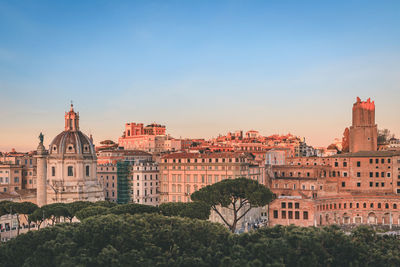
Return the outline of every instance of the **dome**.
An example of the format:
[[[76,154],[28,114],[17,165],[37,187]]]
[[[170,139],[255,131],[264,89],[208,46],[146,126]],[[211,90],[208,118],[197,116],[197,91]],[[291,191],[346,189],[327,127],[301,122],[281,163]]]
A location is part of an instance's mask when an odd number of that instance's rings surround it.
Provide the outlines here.
[[[93,144],[89,138],[89,137],[84,134],[80,131],[63,131],[54,138],[50,145],[49,150],[50,154],[78,154],[92,156],[96,157],[94,149]]]
[[[54,156],[67,154],[87,156],[94,159],[96,158],[94,147],[91,139],[79,130],[79,113],[74,112],[72,103],[70,111],[65,113],[65,130],[56,136],[51,143],[49,149],[49,154]]]

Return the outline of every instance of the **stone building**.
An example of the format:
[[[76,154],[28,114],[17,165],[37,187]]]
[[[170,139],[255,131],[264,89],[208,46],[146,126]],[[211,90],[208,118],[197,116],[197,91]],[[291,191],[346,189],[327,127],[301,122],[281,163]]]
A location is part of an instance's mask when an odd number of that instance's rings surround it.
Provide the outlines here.
[[[341,225],[352,224],[376,224],[400,226],[400,151],[376,151],[376,145],[377,141],[375,120],[375,108],[373,101],[362,102],[358,97],[353,109],[353,125],[350,129],[350,153],[338,154],[326,157],[310,157],[288,158],[285,165],[267,165],[267,184],[276,195],[276,199],[271,203],[269,213],[270,225],[281,224],[294,224],[304,226],[337,224]]]
[[[243,177],[256,180],[260,183],[264,184],[264,170],[254,163],[254,157],[247,153],[233,152],[192,153],[178,153],[168,154],[161,157],[160,168],[160,203],[171,202],[191,202],[190,195],[194,192],[204,187],[221,181],[227,179],[233,179]],[[262,219],[262,214],[266,213],[265,208],[254,208],[239,221],[237,228],[245,227],[243,223],[253,223]],[[211,221],[223,223],[219,216],[213,211],[210,216]],[[227,217],[231,212],[228,210],[223,208],[219,211]],[[228,217],[229,220],[233,219]]]
[[[37,204],[40,206],[57,202],[72,202],[80,200],[89,201],[95,201],[104,200],[103,189],[100,182],[97,178],[96,171],[96,167],[97,159],[92,140],[80,131],[79,126],[79,114],[75,112],[71,103],[71,110],[65,113],[65,130],[56,136],[50,144],[48,152],[45,149],[43,143],[43,135],[41,135],[36,157],[37,161]]]
[[[128,202],[134,202],[139,204],[152,205],[159,205],[159,173],[158,164],[150,160],[148,161],[143,161],[132,163],[128,162],[129,168],[128,178],[129,196]],[[108,164],[99,164],[97,167],[97,174],[102,182],[104,190],[105,199],[114,202],[119,202],[119,193],[118,186],[121,186],[120,176],[118,170],[118,164],[106,163]]]
[[[125,130],[123,134],[118,141],[119,146],[127,150],[140,150],[152,153],[158,153],[168,151],[179,151],[181,148],[181,140],[174,139],[167,135],[165,126],[153,123],[145,127],[142,123],[125,123]]]

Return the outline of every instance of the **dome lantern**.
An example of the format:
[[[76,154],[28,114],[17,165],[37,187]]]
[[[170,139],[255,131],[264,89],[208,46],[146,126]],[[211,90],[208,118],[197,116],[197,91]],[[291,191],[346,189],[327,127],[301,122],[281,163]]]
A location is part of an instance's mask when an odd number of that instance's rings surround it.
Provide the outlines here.
[[[71,102],[71,106],[70,111],[65,113],[65,131],[79,131],[79,113],[76,113],[73,108],[73,104]]]

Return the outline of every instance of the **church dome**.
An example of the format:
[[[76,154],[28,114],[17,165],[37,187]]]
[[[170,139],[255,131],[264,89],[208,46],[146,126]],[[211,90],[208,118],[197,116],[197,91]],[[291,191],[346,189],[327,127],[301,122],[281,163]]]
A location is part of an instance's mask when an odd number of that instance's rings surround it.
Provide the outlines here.
[[[71,108],[69,112],[66,112],[65,117],[65,130],[56,136],[51,143],[49,149],[49,153],[54,156],[59,155],[81,155],[87,157],[96,158],[94,147],[91,138],[82,133],[79,129],[79,113],[74,112],[73,106],[71,103]]]

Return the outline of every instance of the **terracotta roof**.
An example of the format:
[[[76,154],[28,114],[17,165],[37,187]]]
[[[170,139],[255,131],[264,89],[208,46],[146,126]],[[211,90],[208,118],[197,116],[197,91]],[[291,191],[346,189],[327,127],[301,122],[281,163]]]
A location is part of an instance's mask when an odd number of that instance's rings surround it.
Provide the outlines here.
[[[140,150],[115,150],[109,149],[111,150],[104,149],[106,150],[102,150],[98,152],[101,153],[113,153],[117,154],[132,155],[142,155],[151,156],[151,154],[147,152]]]
[[[18,199],[23,198],[30,195],[36,195],[36,189],[22,189],[12,192],[8,193],[2,192],[0,194],[0,199]]]
[[[174,158],[228,158],[239,157],[243,157],[247,156],[243,153],[237,152],[224,152],[204,153],[190,153],[181,152],[177,153],[169,154],[162,156],[163,159]]]
[[[327,157],[329,158],[335,158],[354,157],[385,157],[400,156],[400,151],[361,151],[357,152],[351,153],[338,154]]]

